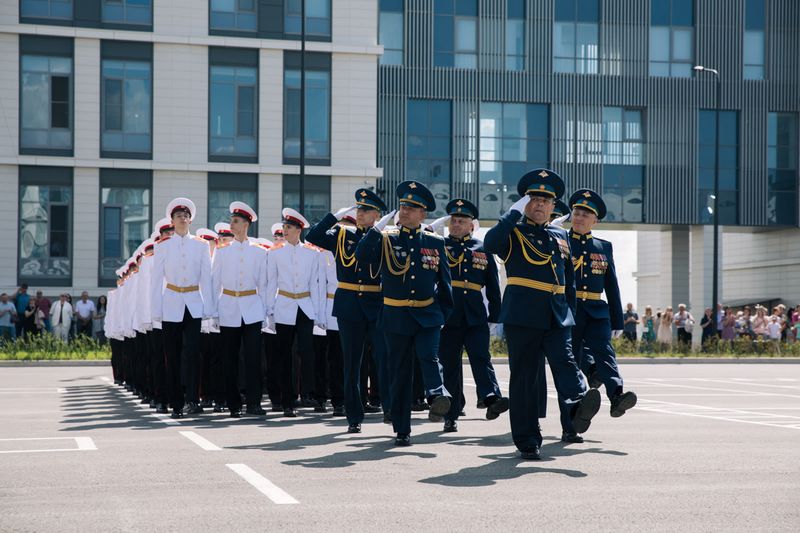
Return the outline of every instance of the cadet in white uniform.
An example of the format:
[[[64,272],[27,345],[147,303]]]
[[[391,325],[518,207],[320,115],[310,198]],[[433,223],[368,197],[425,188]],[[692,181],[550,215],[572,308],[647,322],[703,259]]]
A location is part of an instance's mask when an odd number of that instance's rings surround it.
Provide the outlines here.
[[[281,392],[281,403],[285,416],[296,417],[294,410],[296,398],[295,382],[292,375],[292,345],[296,336],[302,363],[314,360],[312,337],[315,323],[324,327],[324,314],[320,313],[325,294],[325,284],[320,282],[319,261],[319,252],[312,247],[300,241],[300,233],[310,225],[305,218],[293,209],[285,208],[283,212],[283,235],[285,242],[272,248],[268,253],[267,317],[270,324],[274,323],[277,335],[279,356],[278,369]]]
[[[166,414],[170,393],[166,378],[166,367],[162,328],[162,322],[152,318],[152,290],[148,289],[149,293],[147,301],[152,328],[149,336],[151,344],[151,355],[154,361],[152,365],[155,395],[156,399],[156,413]],[[156,244],[161,240],[173,236],[174,228],[171,218],[166,217],[159,220],[155,225],[154,232],[151,236]],[[151,257],[150,276],[148,286],[152,288],[152,269],[153,257]]]
[[[186,198],[176,198],[168,204],[166,212],[175,227],[175,234],[171,237],[162,239],[155,247],[153,270],[151,276],[151,295],[152,319],[162,321],[167,381],[170,387],[173,418],[181,418],[184,400],[181,384],[181,352],[186,349],[188,363],[197,367],[199,360],[199,340],[201,320],[214,314],[215,302],[211,284],[211,260],[207,243],[189,233],[189,228],[196,211],[194,203]],[[189,406],[188,412],[194,414],[203,410],[197,404]]]
[[[258,416],[266,414],[261,407],[261,331],[266,318],[267,276],[266,250],[248,239],[247,234],[250,224],[258,220],[255,211],[245,203],[236,201],[230,204],[231,221],[230,226],[235,239],[217,250],[213,263],[212,276],[213,290],[218,303],[217,311],[214,315],[220,326],[221,337],[225,352],[225,385],[227,404],[231,417],[239,418],[241,409],[241,398],[239,392],[239,350],[244,348],[247,413]]]

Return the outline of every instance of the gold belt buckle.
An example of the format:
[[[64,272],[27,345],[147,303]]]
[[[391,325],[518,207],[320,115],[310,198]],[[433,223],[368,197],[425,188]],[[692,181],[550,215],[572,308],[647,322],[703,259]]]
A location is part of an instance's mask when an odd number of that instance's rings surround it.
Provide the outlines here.
[[[410,307],[415,307],[416,305],[416,301],[414,300],[407,300],[409,308]]]

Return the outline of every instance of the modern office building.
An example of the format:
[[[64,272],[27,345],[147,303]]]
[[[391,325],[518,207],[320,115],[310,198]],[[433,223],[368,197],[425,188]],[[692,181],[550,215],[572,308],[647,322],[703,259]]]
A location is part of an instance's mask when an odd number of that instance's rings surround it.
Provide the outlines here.
[[[299,6],[306,5],[305,211],[312,219],[332,206],[346,205],[355,186],[373,185],[388,197],[399,182],[410,177],[431,184],[441,212],[448,199],[460,195],[476,201],[487,226],[516,199],[516,181],[525,170],[542,165],[560,172],[570,191],[586,186],[602,192],[610,209],[605,229],[639,229],[639,302],[661,306],[686,301],[696,309],[711,300],[711,199],[718,150],[725,300],[773,298],[800,300],[798,277],[798,170],[800,102],[800,2],[793,0],[119,0],[0,0],[0,181],[0,221],[20,237],[0,240],[0,287],[8,289],[20,283],[95,289],[110,283],[112,270],[144,236],[172,197],[187,194],[199,204],[198,226],[219,221],[233,196],[253,202],[261,214],[260,234],[277,218],[281,206],[299,204]],[[717,77],[693,70],[695,64],[719,71],[721,99],[717,102]]]

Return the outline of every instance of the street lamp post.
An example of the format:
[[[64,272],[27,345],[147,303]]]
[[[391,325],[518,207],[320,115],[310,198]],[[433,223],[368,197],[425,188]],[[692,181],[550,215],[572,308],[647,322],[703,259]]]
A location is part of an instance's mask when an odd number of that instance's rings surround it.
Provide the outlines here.
[[[305,0],[301,0],[301,46],[300,69],[300,128],[299,135],[300,139],[299,154],[300,163],[299,168],[299,207],[298,211],[305,216],[309,216],[305,213],[305,118],[306,111],[305,106],[305,64],[306,42],[306,25]]]
[[[715,75],[716,85],[716,121],[715,152],[714,196],[713,203],[713,256],[712,289],[712,308],[714,315],[715,326],[718,327],[717,321],[718,313],[718,300],[719,294],[718,290],[719,280],[719,245],[718,241],[719,225],[719,157],[720,135],[720,113],[721,91],[721,80],[719,71],[698,65],[693,68],[697,72],[707,72]]]

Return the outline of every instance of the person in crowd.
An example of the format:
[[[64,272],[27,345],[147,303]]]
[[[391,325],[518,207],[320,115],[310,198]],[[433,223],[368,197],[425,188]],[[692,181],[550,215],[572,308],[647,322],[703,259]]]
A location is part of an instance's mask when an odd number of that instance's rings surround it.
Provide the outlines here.
[[[657,340],[662,351],[666,350],[671,346],[673,337],[672,327],[674,319],[673,310],[672,306],[668,306],[664,312],[659,314],[659,322],[657,336]]]
[[[623,337],[632,343],[635,344],[637,340],[637,326],[639,322],[639,316],[635,311],[631,302],[627,303],[626,310],[623,316],[624,323],[623,330]]]
[[[51,310],[51,322],[54,335],[64,341],[68,340],[72,321],[73,311],[72,306],[68,300],[68,294],[62,293],[59,298],[59,301],[52,305]]]
[[[685,304],[681,303],[678,307],[678,312],[674,317],[674,324],[677,330],[677,336],[678,342],[682,349],[685,349],[686,347],[691,345],[692,337],[692,330],[694,322],[694,319],[691,314],[687,310]]]
[[[28,306],[24,312],[23,325],[24,336],[28,337],[40,335],[44,329],[44,315],[38,306],[35,297],[28,300]]]
[[[107,298],[105,294],[98,297],[95,307],[96,311],[93,320],[93,333],[95,338],[103,345],[106,341],[104,330],[104,323],[107,311]]]
[[[700,321],[700,325],[702,332],[702,337],[701,344],[704,352],[707,348],[707,344],[715,335],[713,312],[712,307],[707,307],[703,316]]]
[[[15,305],[9,301],[8,293],[3,293],[0,296],[0,339],[6,341],[10,340],[12,341],[16,339],[16,329],[15,324],[17,320],[17,313]]]
[[[28,307],[28,303],[31,298],[27,291],[28,291],[28,284],[21,284],[12,297],[16,308],[16,314],[18,319],[15,325],[16,337],[21,337],[23,333],[24,324],[24,315],[25,311]]]
[[[794,342],[798,340],[798,326],[800,323],[800,305],[797,305],[795,309],[791,312],[790,327],[790,334],[788,337],[789,342]]]
[[[725,314],[723,305],[719,302],[717,305],[716,318],[715,316],[716,332],[717,336],[721,338],[722,331],[723,327],[724,316]]]
[[[726,306],[723,321],[722,340],[732,342],[736,337],[736,333],[735,329],[736,325],[736,317],[731,308],[727,307]]]
[[[645,309],[645,313],[641,320],[642,326],[642,339],[645,345],[645,350],[649,352],[652,350],[653,344],[656,340],[656,328],[657,320],[653,313],[652,306],[647,305]]]
[[[82,291],[81,298],[74,306],[75,317],[77,322],[77,328],[76,335],[84,335],[88,337],[92,337],[92,332],[93,320],[96,313],[94,302],[89,299],[87,291]]]
[[[51,330],[50,320],[49,319],[52,303],[50,299],[46,298],[41,290],[36,291],[36,298],[39,309],[43,312],[45,316],[44,323],[45,327],[43,328],[47,331]]]
[[[752,320],[752,312],[750,307],[746,306],[743,310],[740,318],[737,317],[737,331],[740,336],[745,337],[749,339],[753,339]]]
[[[781,335],[783,328],[779,316],[773,315],[769,318],[769,323],[767,327],[768,335],[769,339],[774,351],[780,356],[780,349]]]
[[[767,329],[768,321],[766,315],[766,309],[762,306],[758,305],[756,308],[756,315],[752,321],[752,329],[755,340],[764,340],[767,335]]]

